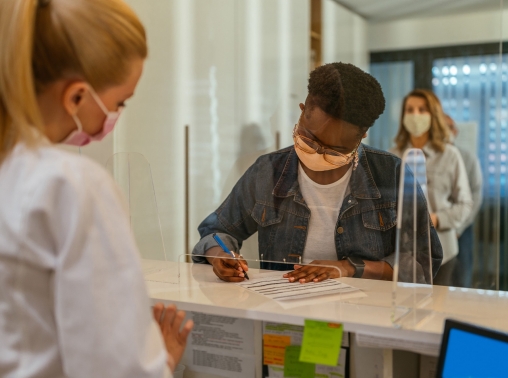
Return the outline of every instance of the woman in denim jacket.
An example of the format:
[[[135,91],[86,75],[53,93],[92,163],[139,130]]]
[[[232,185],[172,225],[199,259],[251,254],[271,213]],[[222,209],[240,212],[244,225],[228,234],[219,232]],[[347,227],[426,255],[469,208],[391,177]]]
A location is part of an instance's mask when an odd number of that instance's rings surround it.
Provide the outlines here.
[[[333,63],[319,67],[310,74],[306,104],[300,104],[301,115],[293,133],[294,145],[259,158],[240,179],[222,205],[199,225],[201,239],[192,252],[196,255],[193,261],[212,264],[216,275],[226,281],[238,282],[244,280],[244,271],[248,270],[246,262],[214,258],[226,255],[213,239],[213,233],[217,234],[232,251],[239,252],[244,240],[258,231],[260,256],[265,260],[287,262],[296,269],[285,276],[292,282],[310,282],[343,276],[392,280],[395,257],[397,202],[401,161],[395,155],[360,144],[366,133],[384,110],[385,102],[380,85],[373,77],[351,64]],[[430,223],[425,200],[420,189],[418,199],[418,247],[416,276],[413,276],[413,261],[411,254],[401,253],[398,280],[430,283],[441,262],[442,251],[436,232]],[[262,268],[288,270],[288,264],[265,264]],[[405,227],[408,233],[400,238],[403,243],[409,243],[411,228]],[[338,268],[302,266],[301,262],[319,265],[332,265]]]

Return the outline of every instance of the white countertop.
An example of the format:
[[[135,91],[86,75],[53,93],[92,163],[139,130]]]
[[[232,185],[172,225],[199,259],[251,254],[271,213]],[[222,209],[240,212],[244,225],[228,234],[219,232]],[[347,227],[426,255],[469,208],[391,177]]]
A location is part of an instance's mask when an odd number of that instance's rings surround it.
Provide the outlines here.
[[[445,318],[452,318],[508,332],[508,292],[503,292],[436,286],[431,287],[427,286],[402,284],[399,290],[400,296],[409,296],[416,291],[423,291],[431,294],[423,309],[431,314],[422,321],[414,325],[397,328],[392,324],[392,282],[350,278],[338,279],[340,281],[360,289],[365,295],[360,298],[346,298],[338,296],[330,296],[307,302],[293,308],[285,308],[277,302],[233,284],[220,281],[214,274],[210,265],[143,260],[142,265],[149,295],[153,302],[174,303],[183,310],[248,319],[303,325],[305,319],[311,319],[342,323],[346,331],[377,337],[386,337],[406,343],[424,343],[437,347],[440,342]],[[262,272],[257,269],[250,268],[248,273],[251,278]]]

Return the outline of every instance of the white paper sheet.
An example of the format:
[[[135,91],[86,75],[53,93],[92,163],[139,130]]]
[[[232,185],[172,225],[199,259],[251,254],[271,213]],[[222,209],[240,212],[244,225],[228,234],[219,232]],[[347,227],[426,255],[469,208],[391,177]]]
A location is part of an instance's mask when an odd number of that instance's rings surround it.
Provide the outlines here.
[[[273,365],[269,365],[268,368],[268,377],[271,378],[284,378],[284,367]]]
[[[333,279],[329,279],[321,282],[311,282],[303,284],[297,283],[291,283],[285,278],[281,277],[280,271],[277,275],[268,275],[247,280],[237,284],[242,287],[277,301],[288,301],[312,298],[328,295],[350,293],[360,290],[356,288]]]
[[[392,338],[385,336],[381,336],[361,334],[356,333],[356,341],[358,346],[371,348],[392,349],[396,349],[412,351],[416,353],[432,356],[438,356],[440,345],[422,341],[399,339]]]
[[[254,346],[254,324],[252,320],[212,315],[196,312],[188,312],[187,317],[193,320],[195,324],[190,336],[183,360],[183,364],[192,371],[217,375],[222,377],[233,378],[239,377],[246,378],[255,378],[256,364]]]
[[[316,365],[315,376],[317,378],[342,378],[346,377],[346,362],[348,350],[343,348],[341,348],[338,365],[336,366]]]

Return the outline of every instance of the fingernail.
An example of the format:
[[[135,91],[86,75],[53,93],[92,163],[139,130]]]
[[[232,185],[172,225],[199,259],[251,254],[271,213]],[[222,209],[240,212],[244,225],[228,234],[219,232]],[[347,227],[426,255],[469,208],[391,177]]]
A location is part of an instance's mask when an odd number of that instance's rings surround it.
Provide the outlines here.
[[[290,277],[289,280],[290,281],[292,281],[290,282],[294,281],[294,278],[292,277]]]
[[[289,275],[285,274],[283,276],[284,278],[288,276]]]
[[[240,277],[244,277],[244,273],[240,273],[239,275]]]

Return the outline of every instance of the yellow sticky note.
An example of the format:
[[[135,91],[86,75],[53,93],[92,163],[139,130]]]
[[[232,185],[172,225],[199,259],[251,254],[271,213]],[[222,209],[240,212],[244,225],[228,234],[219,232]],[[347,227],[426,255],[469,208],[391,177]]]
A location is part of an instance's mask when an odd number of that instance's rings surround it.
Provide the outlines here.
[[[331,366],[336,366],[338,362],[342,340],[343,329],[342,324],[332,323],[310,320],[305,320],[305,324],[300,357],[300,361],[305,362]]]
[[[291,344],[291,336],[278,335],[264,334],[263,337],[263,363],[266,365],[277,365],[284,366],[285,351],[286,347]]]

